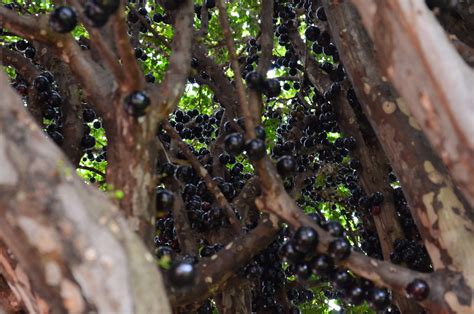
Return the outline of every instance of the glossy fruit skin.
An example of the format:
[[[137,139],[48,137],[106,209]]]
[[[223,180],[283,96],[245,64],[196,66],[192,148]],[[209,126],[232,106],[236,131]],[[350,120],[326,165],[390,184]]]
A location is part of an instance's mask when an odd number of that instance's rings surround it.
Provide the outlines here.
[[[84,121],[85,122],[89,123],[94,121],[96,117],[96,116],[95,112],[91,109],[85,109],[83,113],[83,117]]]
[[[306,29],[305,33],[306,39],[313,42],[318,40],[321,33],[320,30],[317,26],[310,26]]]
[[[245,78],[248,87],[258,92],[262,92],[263,91],[265,82],[261,74],[255,71],[252,71],[247,74]]]
[[[275,79],[269,79],[265,81],[264,86],[263,92],[267,97],[271,98],[279,96],[281,92],[281,88],[279,80]]]
[[[335,221],[327,221],[323,226],[323,228],[329,232],[332,236],[336,237],[340,237],[344,236],[344,230],[342,226],[339,222]]]
[[[239,154],[243,151],[244,147],[244,141],[243,136],[239,133],[231,133],[225,137],[224,142],[225,146],[225,150],[229,155],[234,156],[238,155]]]
[[[322,21],[327,21],[327,19],[324,9],[324,7],[319,7],[316,12],[317,18]]]
[[[343,260],[349,257],[349,256],[351,252],[351,247],[349,243],[346,239],[342,238],[337,238],[330,242],[328,249],[328,252],[329,256],[330,256],[336,260]]]
[[[317,247],[319,238],[318,234],[315,229],[310,227],[304,226],[298,229],[295,234],[293,238],[294,246],[295,244],[295,249],[302,253],[306,254],[314,251]]]
[[[335,287],[336,288],[341,290],[347,288],[352,284],[354,279],[349,273],[347,270],[341,269],[342,270],[338,270],[331,275],[332,282]]]
[[[36,53],[36,49],[33,47],[30,47],[26,48],[26,49],[24,53],[26,58],[33,59]]]
[[[307,280],[311,275],[311,268],[305,263],[301,263],[303,264],[298,264],[296,267],[296,273],[299,279],[303,280]]]
[[[180,288],[191,285],[193,284],[195,277],[195,271],[194,267],[191,263],[183,262],[179,262],[174,264],[169,271],[169,275],[170,281],[172,285]]]
[[[356,306],[362,304],[364,301],[366,297],[366,292],[363,288],[358,285],[353,285],[347,292],[347,296],[348,300],[351,304]]]
[[[373,288],[369,291],[368,298],[369,303],[374,309],[382,311],[383,310],[389,306],[391,301],[389,293],[384,289],[377,288]]]
[[[33,85],[38,92],[42,92],[47,91],[51,89],[51,84],[48,79],[48,78],[42,75],[40,75],[36,77],[33,82]]]
[[[301,261],[303,259],[304,255],[295,249],[294,245],[290,242],[285,243],[280,249],[279,253],[283,260],[293,263],[297,263]]]
[[[84,148],[87,149],[92,149],[95,145],[96,141],[94,137],[90,135],[85,135],[82,139],[81,143]]]
[[[245,146],[245,150],[246,150],[249,160],[254,161],[260,160],[261,159],[265,156],[266,152],[266,148],[265,143],[263,140],[256,138],[258,139],[253,139],[247,142]]]
[[[156,207],[158,211],[163,212],[171,211],[174,203],[174,195],[171,191],[165,190],[159,190],[156,194]]]
[[[426,299],[429,295],[430,291],[429,285],[423,280],[421,279],[414,279],[412,282],[407,285],[406,290],[407,295],[417,301],[422,301]]]
[[[277,170],[280,175],[284,177],[287,176],[293,175],[296,169],[296,163],[295,159],[291,156],[286,155],[281,157],[280,157],[277,163]]]
[[[150,104],[150,100],[148,96],[145,92],[141,91],[135,91],[126,97],[124,101],[124,108],[126,112],[130,115],[134,117],[139,117],[145,115],[145,110]]]
[[[315,257],[313,261],[312,262],[312,268],[313,272],[319,276],[326,276],[330,274],[334,269],[334,262],[332,258],[330,256],[326,255],[320,255],[316,257]]]
[[[17,41],[15,47],[16,45],[16,48],[20,51],[25,51],[28,46],[29,46],[28,41],[27,43],[24,39],[20,39],[22,40]]]
[[[71,8],[66,6],[62,6],[55,9],[50,15],[49,24],[53,30],[59,33],[67,33],[71,31],[76,27],[77,23],[77,17],[75,11]]]

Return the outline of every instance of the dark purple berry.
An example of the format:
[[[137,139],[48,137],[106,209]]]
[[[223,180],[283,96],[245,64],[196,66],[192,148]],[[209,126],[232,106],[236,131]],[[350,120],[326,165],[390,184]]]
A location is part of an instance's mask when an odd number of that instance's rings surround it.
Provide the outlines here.
[[[286,155],[281,157],[280,157],[277,163],[277,170],[280,175],[284,177],[287,176],[293,175],[296,169],[296,163],[295,159],[291,156]]]
[[[421,301],[425,300],[428,296],[430,292],[430,290],[429,286],[424,280],[420,279],[415,279],[407,285],[406,290],[407,295],[417,301]]]
[[[318,233],[313,228],[305,226],[298,228],[293,238],[295,249],[304,254],[311,252],[315,250],[318,244],[318,238],[319,240]]]
[[[195,277],[195,271],[194,267],[191,263],[183,262],[179,262],[174,264],[169,271],[169,275],[170,281],[173,286],[179,287],[183,287],[192,285],[194,281]]]
[[[256,161],[261,159],[265,156],[266,152],[266,148],[265,144],[263,140],[256,138],[258,139],[253,139],[247,142],[245,146],[245,149],[247,153],[248,157],[251,161]]]
[[[244,147],[244,141],[243,136],[239,133],[234,133],[227,135],[224,140],[225,150],[230,156],[235,156],[239,154],[243,151]]]
[[[369,291],[368,298],[369,304],[375,309],[381,311],[388,307],[389,306],[391,301],[390,299],[390,295],[386,289],[377,288],[373,288]]]
[[[77,19],[75,11],[71,7],[62,6],[55,9],[50,15],[49,24],[54,31],[61,33],[67,33],[71,31],[76,27],[77,23]]]
[[[145,92],[141,91],[136,91],[128,95],[124,100],[124,108],[126,112],[130,115],[134,117],[139,117],[145,115],[145,110],[150,104],[150,100],[148,96]]]
[[[174,196],[172,192],[167,190],[159,190],[156,194],[156,205],[157,211],[162,212],[166,212],[171,211],[174,203]]]
[[[343,260],[349,257],[349,256],[351,252],[351,246],[347,240],[343,238],[337,238],[330,242],[328,249],[328,254],[333,258],[336,260]]]

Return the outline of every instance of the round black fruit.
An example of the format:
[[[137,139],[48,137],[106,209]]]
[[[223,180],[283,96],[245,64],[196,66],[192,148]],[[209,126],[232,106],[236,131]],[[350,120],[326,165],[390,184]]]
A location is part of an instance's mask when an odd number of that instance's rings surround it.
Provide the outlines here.
[[[290,242],[286,242],[280,249],[279,253],[283,260],[293,263],[298,263],[303,260],[304,255],[295,249],[294,245]]]
[[[424,280],[420,279],[414,279],[406,288],[406,292],[409,297],[414,299],[417,301],[421,301],[427,298],[429,294],[430,290],[429,286]]]
[[[89,135],[85,135],[82,139],[81,143],[84,148],[86,149],[90,149],[94,147],[96,142],[95,138],[93,136]]]
[[[378,288],[373,288],[369,291],[368,300],[370,305],[375,309],[381,311],[388,307],[390,304],[390,296],[387,290]]]
[[[173,265],[170,270],[169,273],[170,282],[177,287],[183,287],[188,286],[193,284],[195,277],[195,271],[194,266],[190,263],[184,262],[180,262]]]
[[[277,169],[278,173],[282,176],[289,176],[293,174],[295,172],[296,168],[296,163],[295,159],[291,156],[286,155],[281,157],[280,157],[277,163]]]
[[[277,79],[269,79],[265,81],[263,93],[268,97],[271,98],[279,96],[281,92],[281,88],[280,83]]]
[[[347,297],[349,302],[353,305],[357,306],[363,303],[366,296],[366,292],[363,288],[358,285],[353,285],[347,292]]]
[[[171,211],[172,208],[174,203],[174,197],[173,193],[167,190],[159,190],[156,195],[156,206],[157,210],[161,212],[166,211]]]
[[[135,117],[139,117],[145,115],[145,110],[150,104],[150,100],[148,96],[145,92],[141,91],[135,91],[126,97],[124,101],[124,108],[126,112],[130,115]]]
[[[334,262],[332,258],[327,255],[318,255],[313,261],[313,267],[312,265],[313,272],[319,276],[326,276],[330,274],[334,269]]]
[[[252,161],[256,161],[261,159],[265,156],[266,150],[265,142],[263,140],[256,138],[258,139],[253,139],[247,142],[245,146],[246,151],[249,159]]]
[[[318,40],[321,33],[320,30],[317,26],[310,26],[306,29],[305,33],[306,39],[313,42]]]
[[[248,87],[256,91],[261,92],[263,91],[265,82],[261,74],[255,71],[252,71],[247,74],[245,78]]]
[[[347,240],[343,238],[337,238],[330,242],[328,249],[328,254],[333,258],[336,260],[343,260],[349,257],[349,256],[351,252],[351,246]]]
[[[244,145],[244,141],[243,136],[239,133],[234,133],[227,135],[224,140],[225,146],[225,150],[229,155],[234,156],[238,155],[239,154],[243,151]]]
[[[33,85],[38,92],[42,92],[47,91],[51,89],[51,84],[48,79],[48,78],[42,75],[40,75],[36,77],[33,82]]]
[[[319,237],[315,229],[310,227],[304,226],[298,229],[295,234],[293,239],[296,250],[300,251],[300,252],[305,254],[315,250],[317,246]]]
[[[72,31],[76,27],[77,23],[77,17],[75,11],[71,8],[66,6],[62,6],[57,8],[52,12],[50,16],[49,23],[52,29],[57,32],[62,33],[66,33]]]

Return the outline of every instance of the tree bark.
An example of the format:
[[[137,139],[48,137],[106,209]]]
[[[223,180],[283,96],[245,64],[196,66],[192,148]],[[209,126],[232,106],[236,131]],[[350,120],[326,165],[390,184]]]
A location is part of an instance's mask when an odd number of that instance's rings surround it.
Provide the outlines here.
[[[474,274],[471,256],[474,251],[474,234],[469,227],[473,221],[472,211],[454,185],[446,169],[430,148],[409,112],[405,103],[384,79],[377,65],[373,62],[375,58],[371,42],[355,12],[348,1],[326,1],[326,5],[330,11],[340,10],[337,18],[332,18],[329,22],[334,36],[334,40],[364,111],[375,131],[401,183],[414,217],[436,270],[451,273],[453,278],[460,275],[459,288],[470,294],[474,285]],[[450,311],[466,313],[473,310],[473,298],[464,299],[454,296],[451,291],[446,291],[444,296],[450,307]]]
[[[391,0],[382,2],[354,0],[353,2],[361,15],[364,24],[374,43],[376,53],[382,72],[391,82],[406,102],[408,108],[413,116],[412,124],[421,128],[435,151],[449,170],[454,180],[472,207],[474,207],[474,164],[471,159],[474,154],[474,88],[474,70],[467,66],[450,42],[443,29],[423,1],[397,1]]]
[[[48,304],[52,313],[68,311],[77,313],[92,310],[100,312],[145,313],[156,312],[167,314],[170,310],[161,277],[153,262],[153,257],[147,252],[138,238],[128,227],[118,210],[102,193],[86,185],[75,174],[74,168],[63,154],[44,135],[25,110],[20,100],[8,86],[8,80],[4,74],[0,74],[0,85],[2,96],[0,110],[0,159],[3,165],[0,177],[0,237],[12,251],[30,279],[33,288]]]

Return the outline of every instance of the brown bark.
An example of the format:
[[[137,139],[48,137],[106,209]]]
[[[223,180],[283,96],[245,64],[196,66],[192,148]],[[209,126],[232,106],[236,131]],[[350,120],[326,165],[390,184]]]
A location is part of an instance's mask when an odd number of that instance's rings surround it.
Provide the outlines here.
[[[62,128],[64,140],[61,146],[64,152],[68,157],[72,164],[78,165],[82,156],[83,152],[81,145],[81,140],[84,135],[83,106],[81,95],[80,87],[76,81],[73,74],[67,65],[61,60],[48,54],[42,54],[41,50],[37,57],[46,68],[50,70],[54,77],[58,86],[60,93],[63,98],[61,106],[63,128]]]
[[[435,151],[449,170],[455,182],[470,204],[474,207],[474,164],[472,158],[474,151],[474,130],[472,126],[474,122],[474,88],[474,70],[467,66],[452,45],[441,26],[422,1],[386,1],[382,2],[353,0],[353,2],[360,13],[364,24],[374,42],[376,54],[383,73],[391,82],[406,102],[407,107],[413,116],[412,123],[421,128]]]
[[[278,229],[279,231],[277,220],[266,218],[254,229],[247,234],[242,235],[230,242],[226,244],[224,248],[215,255],[208,258],[203,258],[198,265],[197,269],[198,273],[198,277],[194,286],[179,290],[170,290],[169,297],[172,305],[180,305],[184,303],[188,303],[202,301],[213,295],[222,289],[227,289],[227,283],[231,282],[231,278],[235,276],[236,271],[250,261],[252,257],[268,246],[273,241]]]
[[[472,222],[471,209],[456,190],[447,171],[428,145],[402,100],[384,79],[374,61],[372,45],[359,20],[347,1],[337,2],[330,1],[326,3],[330,10],[340,9],[345,18],[337,18],[330,21],[336,44],[366,115],[380,140],[395,172],[400,180],[411,209],[432,260],[435,269],[446,272],[452,272],[452,276],[460,276],[465,283],[460,282],[458,287],[468,292],[472,291],[473,276],[470,257],[473,251],[472,242],[474,236],[468,227]],[[452,298],[447,290],[444,297],[449,305],[447,311],[467,312],[472,310],[472,299]],[[464,239],[462,243],[458,242],[460,238]]]
[[[405,238],[405,236],[401,228],[393,201],[392,190],[388,177],[389,167],[389,163],[385,154],[371,127],[365,117],[356,114],[354,110],[349,104],[345,95],[339,94],[332,103],[335,112],[337,116],[339,126],[343,134],[347,136],[351,136],[356,140],[357,148],[352,152],[352,156],[359,160],[362,165],[362,169],[359,174],[362,187],[366,194],[370,195],[375,192],[382,192],[384,196],[384,201],[382,205],[380,214],[371,216],[375,225],[377,234],[379,238],[384,260],[390,261],[390,254],[393,250],[393,244],[395,240]],[[327,74],[320,69],[315,60],[310,54],[301,38],[297,32],[293,30],[290,37],[297,53],[304,64],[309,79],[312,84],[323,91],[327,89],[331,83]],[[397,305],[402,312],[418,312],[418,307],[415,303],[408,300],[401,294],[396,294],[395,301]],[[332,13],[328,10],[328,17]],[[333,21],[338,19],[333,17]]]
[[[159,272],[155,268],[152,257],[145,249],[138,238],[129,230],[125,221],[117,210],[103,194],[86,185],[74,173],[74,169],[63,154],[46,138],[27,113],[19,99],[8,87],[8,81],[3,73],[0,77],[0,87],[2,91],[2,103],[0,107],[0,154],[2,162],[5,166],[0,177],[0,236],[12,251],[30,280],[33,288],[47,302],[53,312],[81,312],[91,310],[102,312],[170,312]]]

